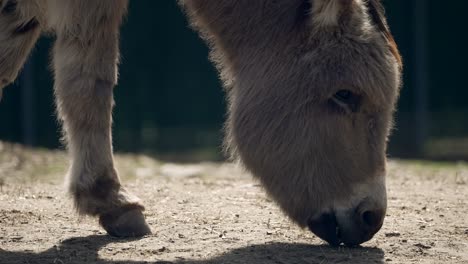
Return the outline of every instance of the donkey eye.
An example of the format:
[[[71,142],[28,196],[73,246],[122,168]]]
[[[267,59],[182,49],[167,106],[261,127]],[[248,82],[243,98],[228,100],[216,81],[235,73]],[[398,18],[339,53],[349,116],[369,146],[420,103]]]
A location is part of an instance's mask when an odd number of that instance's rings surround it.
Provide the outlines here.
[[[351,91],[347,90],[340,90],[333,96],[338,100],[339,100],[344,103],[347,103],[352,100],[353,94]]]
[[[343,110],[347,113],[354,112],[358,112],[360,107],[362,97],[358,94],[356,94],[352,91],[343,89],[336,92],[330,100],[333,106],[338,107],[343,111]]]

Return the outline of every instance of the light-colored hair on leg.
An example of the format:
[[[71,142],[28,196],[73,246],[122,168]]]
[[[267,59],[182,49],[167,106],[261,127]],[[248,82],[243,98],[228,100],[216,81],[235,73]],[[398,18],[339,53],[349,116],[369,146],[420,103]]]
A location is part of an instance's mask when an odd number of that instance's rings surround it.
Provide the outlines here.
[[[142,215],[143,208],[138,198],[128,193],[121,185],[113,160],[111,131],[113,99],[113,90],[117,80],[117,66],[119,58],[118,44],[119,40],[119,28],[127,6],[127,0],[101,0],[97,1],[77,0],[49,0],[49,26],[55,31],[57,38],[53,51],[53,60],[55,79],[55,91],[58,114],[63,123],[65,137],[71,159],[71,165],[68,175],[69,189],[74,199],[77,210],[81,214],[99,216],[101,225],[113,236],[140,236],[151,232]]]

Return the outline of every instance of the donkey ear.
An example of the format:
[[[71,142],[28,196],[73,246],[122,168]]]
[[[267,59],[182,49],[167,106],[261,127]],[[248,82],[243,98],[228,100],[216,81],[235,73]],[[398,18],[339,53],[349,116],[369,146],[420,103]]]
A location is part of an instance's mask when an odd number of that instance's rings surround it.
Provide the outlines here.
[[[383,6],[380,0],[369,0],[365,2],[372,22],[383,35],[387,41],[391,52],[394,56],[399,66],[400,70],[402,69],[403,65],[402,59],[397,47],[397,45],[391,33],[386,20],[385,15],[385,11]]]

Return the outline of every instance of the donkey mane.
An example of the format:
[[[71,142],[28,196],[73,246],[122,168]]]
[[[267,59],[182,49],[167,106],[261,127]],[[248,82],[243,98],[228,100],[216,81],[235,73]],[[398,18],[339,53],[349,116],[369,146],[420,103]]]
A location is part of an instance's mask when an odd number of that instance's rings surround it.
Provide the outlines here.
[[[367,0],[367,4],[370,15],[373,22],[387,39],[389,46],[391,52],[397,61],[399,67],[401,71],[403,67],[403,61],[398,49],[397,45],[385,19],[385,14],[384,9],[382,5],[381,0]]]

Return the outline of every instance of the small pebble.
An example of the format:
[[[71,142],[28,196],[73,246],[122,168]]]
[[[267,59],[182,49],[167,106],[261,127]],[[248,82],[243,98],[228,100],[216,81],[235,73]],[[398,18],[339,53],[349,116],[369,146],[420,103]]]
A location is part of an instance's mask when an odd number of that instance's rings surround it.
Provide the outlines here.
[[[398,232],[389,232],[384,234],[386,235],[384,236],[389,237],[399,237],[401,234]]]

